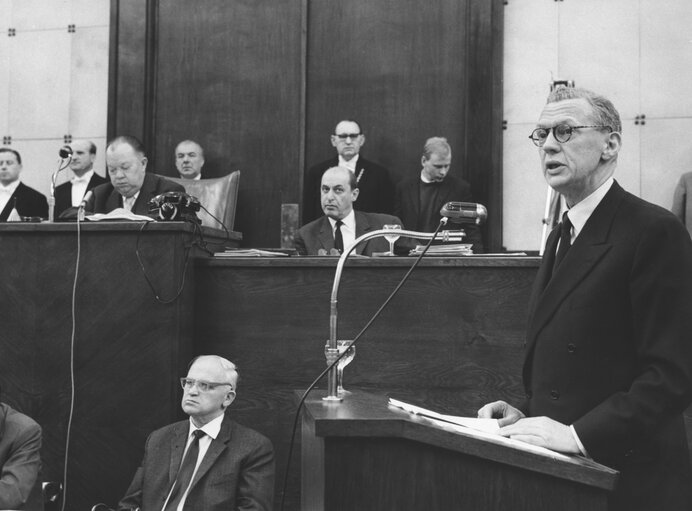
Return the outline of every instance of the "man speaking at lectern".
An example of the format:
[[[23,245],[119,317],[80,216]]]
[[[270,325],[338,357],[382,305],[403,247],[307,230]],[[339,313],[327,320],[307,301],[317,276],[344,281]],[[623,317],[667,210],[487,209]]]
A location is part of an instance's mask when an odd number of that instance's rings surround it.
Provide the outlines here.
[[[530,298],[523,380],[527,399],[517,408],[498,400],[479,409],[479,417],[499,417],[502,435],[567,453],[581,454],[621,471],[609,504],[611,510],[689,510],[692,481],[683,412],[692,400],[692,241],[682,224],[670,213],[623,190],[613,178],[622,141],[620,116],[610,101],[585,89],[559,88],[551,93],[531,138],[538,148],[544,176],[550,186],[565,197],[569,209],[560,225],[550,235]]]

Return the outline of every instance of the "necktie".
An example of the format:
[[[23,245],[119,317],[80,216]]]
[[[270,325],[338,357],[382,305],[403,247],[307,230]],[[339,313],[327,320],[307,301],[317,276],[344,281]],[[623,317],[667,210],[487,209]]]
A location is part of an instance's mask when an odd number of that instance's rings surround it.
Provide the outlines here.
[[[341,227],[344,223],[340,220],[337,220],[335,226],[336,226],[334,236],[334,246],[341,254],[344,248],[343,237],[341,231]]]
[[[190,483],[196,465],[199,452],[199,439],[206,434],[203,430],[198,429],[193,432],[195,438],[189,447],[181,464],[169,498],[164,511],[175,511],[179,504],[181,499]]]
[[[553,271],[555,271],[564,258],[571,245],[571,230],[572,226],[566,211],[562,217],[559,246],[557,251],[553,268]]]

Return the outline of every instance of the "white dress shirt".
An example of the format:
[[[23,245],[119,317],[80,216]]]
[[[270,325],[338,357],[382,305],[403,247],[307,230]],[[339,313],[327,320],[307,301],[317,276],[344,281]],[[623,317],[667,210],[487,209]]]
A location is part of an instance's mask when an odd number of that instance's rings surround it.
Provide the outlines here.
[[[127,198],[123,196],[123,208],[131,212],[138,197],[140,193],[139,191],[132,196],[128,198]]]
[[[74,176],[71,180],[72,187],[71,188],[71,203],[73,207],[78,207],[83,199],[87,189],[87,187],[94,173],[94,169],[88,171],[81,177]]]
[[[20,181],[19,178],[13,182],[8,185],[9,186],[4,186],[0,183],[0,212],[4,210],[14,192],[19,185]]]
[[[341,228],[342,237],[344,245],[344,252],[348,251],[353,244],[356,238],[356,234],[355,215],[352,209],[349,214],[342,219],[343,224]],[[330,217],[328,217],[332,230],[332,234],[334,235],[336,228],[336,220]]]

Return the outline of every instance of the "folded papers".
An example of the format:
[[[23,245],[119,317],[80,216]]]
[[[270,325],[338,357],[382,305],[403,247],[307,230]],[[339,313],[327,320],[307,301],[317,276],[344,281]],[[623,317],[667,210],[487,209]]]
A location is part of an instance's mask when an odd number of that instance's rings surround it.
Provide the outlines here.
[[[119,221],[123,220],[132,221],[154,221],[154,219],[148,216],[135,214],[123,208],[117,208],[106,214],[98,213],[86,216],[87,219],[91,221]]]
[[[426,253],[426,255],[437,256],[462,256],[473,255],[472,244],[458,243],[460,244],[452,244],[432,245]],[[411,256],[416,256],[423,252],[425,245],[418,245],[408,253]]]
[[[223,252],[214,253],[214,257],[224,258],[241,257],[275,257],[288,256],[288,254],[284,252],[277,251],[273,251],[257,249],[228,249]]]

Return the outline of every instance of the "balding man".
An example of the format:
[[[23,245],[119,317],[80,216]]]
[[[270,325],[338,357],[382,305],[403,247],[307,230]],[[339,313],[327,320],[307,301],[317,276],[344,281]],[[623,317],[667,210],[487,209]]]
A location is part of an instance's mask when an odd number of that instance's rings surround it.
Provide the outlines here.
[[[203,148],[197,142],[190,140],[184,140],[177,145],[175,151],[175,157],[176,167],[181,179],[201,180],[201,176],[202,168],[205,162]]]
[[[401,225],[401,221],[395,216],[377,213],[369,213],[353,210],[353,204],[360,197],[355,175],[349,170],[342,167],[333,167],[324,172],[321,181],[321,203],[324,216],[300,228],[295,236],[295,248],[300,255],[317,255],[343,252],[351,247],[356,238],[370,231],[382,229],[384,224],[396,224]],[[388,252],[388,245],[384,238],[373,238],[355,248],[356,253],[369,256],[376,252]]]
[[[100,213],[107,213],[118,208],[123,208],[137,215],[150,215],[149,202],[152,198],[166,192],[173,191],[184,192],[184,188],[180,185],[155,174],[146,172],[147,158],[143,144],[137,138],[130,136],[119,136],[109,143],[106,152],[106,165],[110,179],[109,183],[103,184],[93,189],[93,195],[89,200],[85,208],[87,212]]]
[[[0,150],[0,222],[11,221],[15,217],[27,217],[48,218],[48,203],[46,197],[36,190],[22,183],[19,176],[22,170],[22,160],[19,151],[4,146]],[[11,213],[15,211],[15,216]]]
[[[79,140],[69,144],[73,152],[71,161],[69,166],[74,175],[70,180],[56,187],[54,193],[55,200],[54,217],[56,219],[67,210],[72,207],[78,207],[81,203],[87,191],[91,190],[97,186],[103,184],[108,183],[108,179],[97,174],[94,170],[94,165],[97,149],[93,142],[84,140]]]
[[[178,509],[198,509],[207,511],[246,510],[271,510],[273,506],[274,472],[274,457],[272,443],[262,435],[231,420],[227,409],[235,399],[238,382],[238,370],[232,362],[218,355],[199,356],[192,361],[186,377],[180,378],[183,391],[182,408],[190,419],[167,426],[152,433],[147,440],[143,461],[124,497],[118,505],[120,511],[139,509],[174,511]]]

